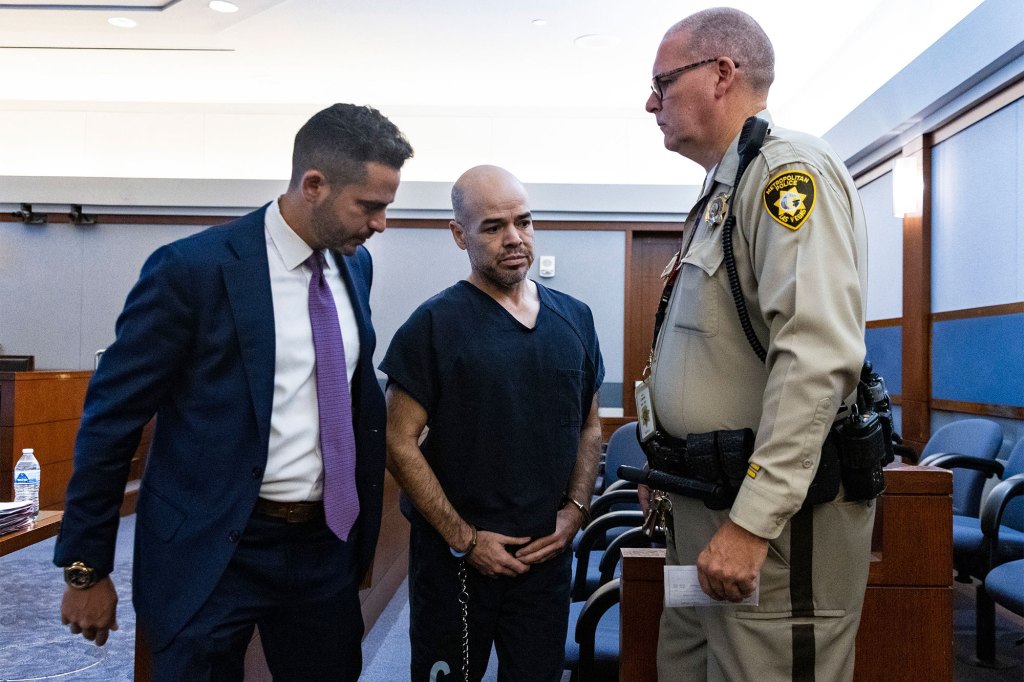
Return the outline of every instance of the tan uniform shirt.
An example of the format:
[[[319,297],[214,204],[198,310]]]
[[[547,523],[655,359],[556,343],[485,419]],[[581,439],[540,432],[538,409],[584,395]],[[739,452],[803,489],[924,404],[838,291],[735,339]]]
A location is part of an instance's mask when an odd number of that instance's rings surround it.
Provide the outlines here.
[[[753,533],[768,539],[776,538],[801,505],[816,470],[821,446],[842,401],[854,392],[865,355],[864,334],[867,265],[865,217],[855,186],[843,163],[823,140],[773,126],[758,156],[750,164],[730,204],[737,221],[733,241],[739,279],[756,334],[769,355],[763,365],[748,344],[737,315],[723,258],[722,224],[712,225],[707,212],[700,216],[682,264],[656,346],[652,371],[652,397],[656,418],[663,429],[676,437],[722,429],[752,428],[757,432],[752,464],[730,513],[731,520]],[[738,166],[737,137],[705,185],[704,196],[730,195]]]

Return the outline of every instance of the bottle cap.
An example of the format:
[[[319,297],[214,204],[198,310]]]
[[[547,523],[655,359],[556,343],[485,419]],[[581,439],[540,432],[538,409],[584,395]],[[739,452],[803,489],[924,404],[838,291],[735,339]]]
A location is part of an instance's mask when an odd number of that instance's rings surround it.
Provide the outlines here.
[[[34,454],[34,449],[32,448],[25,448],[22,450],[22,454]]]

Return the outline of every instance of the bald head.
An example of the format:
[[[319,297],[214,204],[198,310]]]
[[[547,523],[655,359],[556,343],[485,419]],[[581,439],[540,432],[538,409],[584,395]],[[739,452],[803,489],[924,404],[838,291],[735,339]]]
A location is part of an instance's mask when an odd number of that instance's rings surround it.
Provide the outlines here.
[[[521,292],[533,259],[533,244],[534,234],[532,214],[525,189],[518,179],[506,170],[495,166],[484,165],[468,169],[455,183],[452,190],[454,218],[449,225],[456,244],[468,253],[472,271],[467,280],[486,291]]]
[[[685,45],[690,54],[698,55],[703,59],[729,56],[739,66],[739,71],[753,91],[765,96],[774,80],[774,51],[770,40],[760,25],[749,15],[733,8],[719,7],[696,12],[671,27],[665,35],[666,39],[681,33],[686,36]]]
[[[464,225],[479,219],[479,213],[483,206],[496,199],[506,197],[527,203],[525,188],[517,178],[508,171],[500,167],[491,165],[481,165],[472,168],[463,173],[454,184],[451,193],[452,205],[455,221]]]

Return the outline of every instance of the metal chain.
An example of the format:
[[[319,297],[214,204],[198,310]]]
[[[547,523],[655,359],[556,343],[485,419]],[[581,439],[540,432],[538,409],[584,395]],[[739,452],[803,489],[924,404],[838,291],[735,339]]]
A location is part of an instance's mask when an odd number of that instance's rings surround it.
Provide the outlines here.
[[[462,638],[462,664],[463,682],[469,682],[469,663],[470,659],[469,644],[468,607],[469,597],[467,587],[467,572],[465,558],[459,561],[458,575],[461,589],[458,598],[461,610]]]

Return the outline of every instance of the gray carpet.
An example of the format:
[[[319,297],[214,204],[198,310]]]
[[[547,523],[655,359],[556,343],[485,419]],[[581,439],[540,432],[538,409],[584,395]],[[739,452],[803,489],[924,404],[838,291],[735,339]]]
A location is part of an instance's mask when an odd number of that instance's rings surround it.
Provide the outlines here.
[[[113,632],[105,647],[98,647],[70,634],[60,622],[59,603],[64,588],[60,573],[52,564],[53,538],[0,558],[0,681],[55,679],[82,682],[127,682],[133,679],[135,617],[130,604],[130,567],[134,516],[123,517],[118,537],[117,559],[113,579],[121,597],[117,613],[120,630]],[[973,587],[957,583],[954,592],[955,682],[1020,682],[1024,677],[1024,646],[1017,643],[1024,635],[1024,620],[999,609],[997,652],[1011,667],[1000,670],[983,669],[968,664],[974,645]],[[408,679],[408,603],[406,586],[404,582],[364,641],[364,672],[361,680],[368,682],[392,682]],[[894,624],[892,636],[914,638],[913,623]],[[496,663],[493,657],[484,682],[496,680]]]
[[[129,682],[133,679],[135,618],[131,603],[131,552],[135,521],[133,515],[121,519],[113,580],[120,597],[117,609],[118,631],[112,633],[107,643],[102,648],[77,636],[72,636],[60,620],[60,602],[64,589],[62,574],[52,563],[55,540],[50,539],[0,558],[0,574],[3,586],[0,601],[0,681],[51,679],[90,682]]]
[[[51,564],[55,540],[50,539],[0,558],[0,682],[49,679],[82,682],[129,682],[133,679],[135,618],[130,601],[132,541],[135,519],[134,515],[122,518],[118,536],[115,569],[112,577],[120,597],[117,612],[119,628],[102,648],[73,635],[60,621],[60,601],[64,586],[60,571]],[[391,682],[408,679],[408,610],[407,587],[404,581],[395,596],[364,640],[364,672],[360,679],[366,682]],[[493,658],[484,682],[496,681],[496,663]]]

